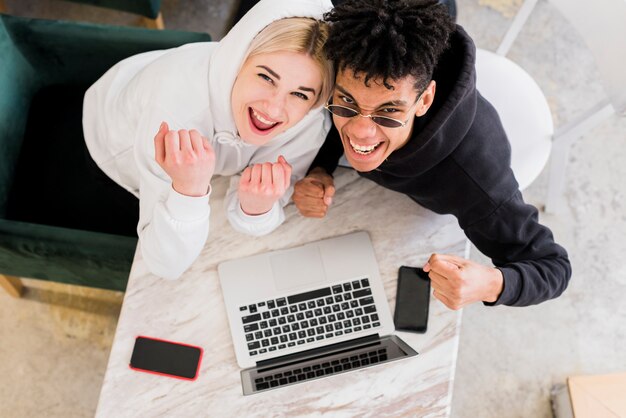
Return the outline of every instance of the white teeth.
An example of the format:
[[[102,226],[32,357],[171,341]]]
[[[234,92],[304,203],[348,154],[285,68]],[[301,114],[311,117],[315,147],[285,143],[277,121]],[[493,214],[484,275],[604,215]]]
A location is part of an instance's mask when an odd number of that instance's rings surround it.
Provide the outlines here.
[[[366,155],[374,151],[381,143],[381,142],[378,143],[373,145],[367,146],[359,145],[355,143],[350,140],[350,144],[354,151],[362,155]]]
[[[264,118],[253,109],[252,108],[252,112],[255,118],[261,122],[267,125],[274,125],[278,123],[279,122],[273,122]]]

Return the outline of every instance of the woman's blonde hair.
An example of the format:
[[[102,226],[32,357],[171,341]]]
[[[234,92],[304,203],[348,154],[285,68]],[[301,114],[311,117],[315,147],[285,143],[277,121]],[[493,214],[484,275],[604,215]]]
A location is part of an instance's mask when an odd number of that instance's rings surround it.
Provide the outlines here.
[[[318,105],[329,98],[334,84],[334,71],[332,63],[327,59],[324,50],[324,45],[328,37],[329,29],[327,24],[312,18],[293,17],[281,19],[273,22],[267,26],[252,40],[244,61],[256,55],[288,51],[292,52],[303,53],[312,58],[319,68],[322,78],[322,84],[320,93],[314,105]]]

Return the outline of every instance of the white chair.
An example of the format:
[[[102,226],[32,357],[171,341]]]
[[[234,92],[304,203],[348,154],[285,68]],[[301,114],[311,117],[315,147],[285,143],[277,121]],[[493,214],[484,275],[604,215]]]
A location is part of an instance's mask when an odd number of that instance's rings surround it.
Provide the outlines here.
[[[549,0],[580,34],[593,54],[608,97],[600,103],[591,107],[588,111],[561,127],[553,135],[553,126],[549,107],[545,98],[536,83],[521,67],[504,57],[533,10],[538,0],[526,0],[519,11],[495,54],[484,50],[477,50],[477,88],[497,109],[512,146],[512,168],[522,189],[532,183],[540,173],[548,159],[552,147],[552,154],[545,208],[546,212],[557,212],[561,205],[569,150],[574,141],[581,137],[594,127],[616,112],[620,114],[626,113],[626,0]]]
[[[477,89],[497,110],[512,148],[511,165],[521,191],[529,186],[538,176],[547,162],[550,154],[554,129],[550,108],[540,88],[528,73],[512,61],[500,55],[481,49],[477,49],[476,63],[477,73]]]

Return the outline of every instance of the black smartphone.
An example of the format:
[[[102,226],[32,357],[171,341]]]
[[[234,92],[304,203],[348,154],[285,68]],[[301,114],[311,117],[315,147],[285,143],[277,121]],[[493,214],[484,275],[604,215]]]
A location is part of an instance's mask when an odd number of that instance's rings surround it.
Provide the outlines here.
[[[199,347],[150,337],[139,336],[136,339],[130,363],[130,367],[135,370],[161,375],[189,380],[196,380],[199,368],[203,353],[203,349]]]
[[[399,270],[394,318],[395,329],[400,330],[421,333],[425,333],[427,329],[430,295],[430,279],[427,273],[420,268],[404,266],[401,266]]]

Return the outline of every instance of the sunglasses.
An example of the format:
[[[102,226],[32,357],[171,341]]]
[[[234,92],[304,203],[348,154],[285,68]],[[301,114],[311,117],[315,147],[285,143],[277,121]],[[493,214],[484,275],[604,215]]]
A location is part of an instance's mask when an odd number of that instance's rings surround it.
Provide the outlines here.
[[[340,117],[351,118],[358,116],[371,119],[375,123],[380,126],[388,128],[397,128],[404,127],[410,119],[403,121],[389,117],[372,114],[365,115],[357,108],[353,108],[345,106],[333,104],[329,101],[323,107],[332,114]],[[408,109],[410,110],[417,104],[422,96],[423,92],[417,98],[413,105]]]

